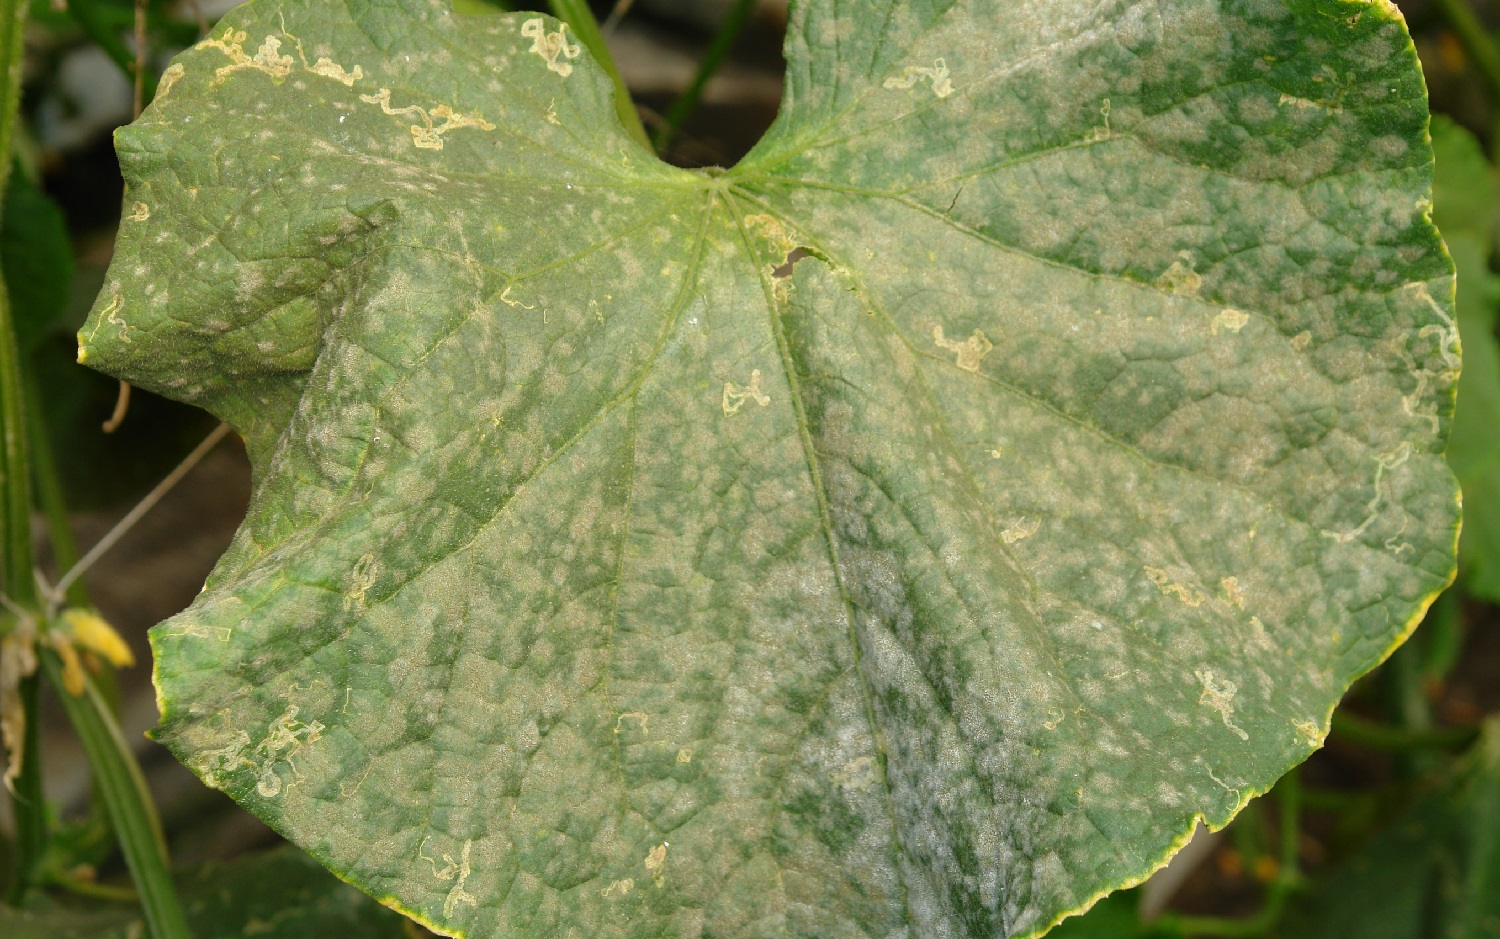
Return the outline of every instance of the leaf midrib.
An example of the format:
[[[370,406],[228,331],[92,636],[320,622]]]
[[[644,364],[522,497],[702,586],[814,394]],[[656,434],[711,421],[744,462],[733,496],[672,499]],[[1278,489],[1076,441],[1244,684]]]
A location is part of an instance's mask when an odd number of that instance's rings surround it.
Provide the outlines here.
[[[912,869],[921,870],[907,854],[895,809],[894,796],[887,773],[887,755],[884,735],[875,713],[873,692],[863,664],[863,655],[853,602],[846,585],[820,460],[811,437],[811,426],[772,284],[767,272],[756,261],[756,251],[742,214],[732,199],[726,198],[721,201],[732,216],[748,261],[758,274],[764,297],[769,328],[775,340],[784,377],[788,385],[793,414],[819,513],[819,522],[826,546],[831,573],[835,581],[844,613],[854,672],[858,679],[866,719],[870,733],[871,749],[878,765],[883,802],[891,829],[893,850]],[[905,877],[897,876],[901,887],[901,899],[907,923],[914,922]]]

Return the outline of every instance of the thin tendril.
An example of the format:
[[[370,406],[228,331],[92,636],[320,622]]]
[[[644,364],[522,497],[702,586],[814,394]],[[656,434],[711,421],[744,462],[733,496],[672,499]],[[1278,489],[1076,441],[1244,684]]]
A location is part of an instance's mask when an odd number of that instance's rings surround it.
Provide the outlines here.
[[[222,424],[211,433],[170,473],[133,508],[49,589],[48,606],[55,609],[60,604],[64,593],[71,584],[81,576],[167,494],[179,482],[199,464],[230,431],[228,425]]]

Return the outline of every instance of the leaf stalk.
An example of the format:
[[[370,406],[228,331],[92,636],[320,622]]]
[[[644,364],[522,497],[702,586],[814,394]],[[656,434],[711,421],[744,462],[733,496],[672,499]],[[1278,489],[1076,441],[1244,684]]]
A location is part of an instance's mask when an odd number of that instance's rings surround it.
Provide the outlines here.
[[[78,550],[68,520],[67,509],[51,443],[40,415],[36,411],[36,404],[40,399],[33,376],[25,374],[23,381],[25,386],[32,474],[36,501],[45,521],[53,562],[57,571],[69,571],[78,561]],[[82,608],[91,606],[82,580],[76,580],[66,589],[65,598],[69,605]]]

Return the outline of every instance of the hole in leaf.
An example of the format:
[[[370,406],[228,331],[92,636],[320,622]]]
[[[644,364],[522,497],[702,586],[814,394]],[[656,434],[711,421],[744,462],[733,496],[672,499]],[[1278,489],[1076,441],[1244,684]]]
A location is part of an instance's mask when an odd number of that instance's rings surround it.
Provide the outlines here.
[[[792,276],[796,264],[803,259],[814,255],[809,250],[803,247],[797,247],[790,251],[782,264],[773,270],[773,277],[780,279],[786,279]]]

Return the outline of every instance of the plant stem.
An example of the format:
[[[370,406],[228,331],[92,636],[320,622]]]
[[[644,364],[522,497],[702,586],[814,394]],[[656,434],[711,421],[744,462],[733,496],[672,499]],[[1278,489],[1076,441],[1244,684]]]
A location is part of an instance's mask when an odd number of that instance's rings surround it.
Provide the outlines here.
[[[81,880],[70,876],[54,876],[49,881],[54,885],[77,895],[110,902],[135,905],[139,903],[139,896],[133,889]]]
[[[1299,853],[1301,837],[1301,817],[1303,792],[1299,770],[1294,768],[1277,783],[1274,793],[1278,801],[1280,864],[1275,885],[1281,887],[1284,894],[1301,880]]]
[[[0,0],[0,61],[5,64],[0,73],[0,159],[0,201],[2,201],[11,166],[14,130],[20,100],[25,23],[29,7],[26,0]]]
[[[31,500],[23,392],[19,353],[11,317],[8,288],[0,275],[0,593],[9,603],[0,612],[0,637],[10,632],[19,621],[14,610],[33,611],[36,606],[30,527]],[[15,877],[8,895],[10,902],[17,903],[30,886],[49,834],[40,771],[39,683],[35,674],[22,679],[18,690],[24,714],[21,748],[23,759],[12,799],[16,833]],[[24,26],[29,7],[26,0],[0,0],[0,102],[0,210],[12,167],[11,156],[20,97]]]
[[[1302,794],[1303,803],[1311,811],[1333,812],[1340,813],[1367,811],[1377,803],[1378,797],[1373,793],[1362,791],[1304,787]]]
[[[59,659],[49,648],[39,649],[41,664],[83,746],[99,794],[106,807],[137,890],[152,939],[189,939],[186,921],[169,872],[165,840],[144,779],[111,714],[90,679],[86,677],[85,694],[75,697],[64,688]]]
[[[77,564],[79,554],[69,521],[63,489],[57,470],[52,444],[40,415],[36,409],[41,398],[33,375],[24,375],[33,482],[37,503],[46,522],[54,569],[59,572],[69,571]],[[91,608],[92,604],[83,578],[75,578],[60,595],[44,597],[45,601],[81,609]],[[118,688],[114,671],[106,668],[96,676],[102,694],[114,712],[118,713]]]
[[[622,124],[633,139],[650,151],[651,144],[619,69],[608,49],[598,23],[585,0],[548,0],[554,16],[567,24],[604,70],[613,83],[615,108]]]
[[[1389,717],[1402,729],[1415,732],[1426,732],[1432,728],[1433,722],[1430,705],[1424,693],[1421,668],[1426,656],[1427,634],[1421,633],[1413,637],[1392,655],[1384,668],[1386,707]]]
[[[15,868],[6,899],[10,905],[19,905],[32,885],[49,837],[49,829],[42,780],[40,752],[40,717],[39,713],[40,683],[39,676],[33,675],[21,680],[19,692],[25,718],[22,749],[23,760],[11,799],[16,839],[15,852]]]
[[[635,0],[616,0],[612,10],[602,26],[602,31],[606,36],[610,35],[628,13],[634,4]]]
[[[145,80],[147,68],[147,0],[135,0],[134,19],[134,36],[136,44],[133,65],[133,116],[139,118],[145,106]]]
[[[1500,51],[1475,13],[1465,0],[1437,0],[1436,5],[1454,32],[1488,88],[1494,104],[1500,107]]]
[[[1237,937],[1262,937],[1273,921],[1268,921],[1264,910],[1254,917],[1247,919],[1171,915],[1163,917],[1159,922],[1174,935],[1223,937],[1230,939]]]
[[[31,536],[31,506],[29,448],[25,424],[24,390],[17,345],[11,317],[8,289],[0,273],[0,593],[22,610],[34,610],[36,602]],[[9,623],[13,618],[0,611],[0,622]],[[8,633],[11,626],[0,627],[0,634]]]
[[[1396,729],[1417,739],[1431,731],[1433,724],[1431,709],[1423,687],[1421,668],[1426,656],[1427,635],[1419,630],[1390,657],[1380,671],[1380,685],[1386,717],[1394,724]],[[1396,772],[1405,780],[1414,781],[1433,768],[1435,756],[1420,747],[1392,747]]]
[[[701,60],[691,83],[674,101],[665,115],[664,120],[653,141],[658,154],[664,153],[687,119],[697,107],[708,82],[723,64],[754,8],[755,0],[737,0],[736,4],[716,34],[709,48]]]
[[[22,608],[32,609],[35,605],[30,525],[31,500],[23,394],[19,355],[11,318],[8,290],[0,275],[0,593]],[[0,53],[6,66],[0,73],[0,210],[11,170],[11,154],[20,95],[24,24],[28,8],[26,0],[0,0]],[[0,633],[9,631],[0,625]]]

